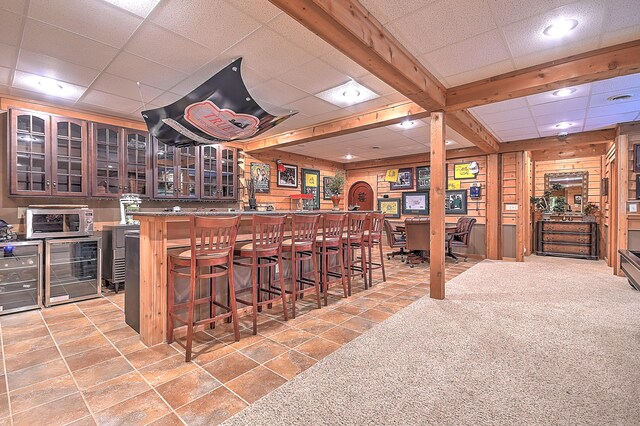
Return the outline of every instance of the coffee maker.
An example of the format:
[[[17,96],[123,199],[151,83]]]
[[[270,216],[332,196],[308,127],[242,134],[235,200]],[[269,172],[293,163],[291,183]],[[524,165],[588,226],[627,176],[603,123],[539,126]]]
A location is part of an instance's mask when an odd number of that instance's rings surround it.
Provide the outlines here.
[[[140,211],[140,207],[142,200],[138,194],[123,194],[120,199],[120,210],[121,218],[120,225],[138,225],[139,221],[134,220],[133,216],[136,212]]]

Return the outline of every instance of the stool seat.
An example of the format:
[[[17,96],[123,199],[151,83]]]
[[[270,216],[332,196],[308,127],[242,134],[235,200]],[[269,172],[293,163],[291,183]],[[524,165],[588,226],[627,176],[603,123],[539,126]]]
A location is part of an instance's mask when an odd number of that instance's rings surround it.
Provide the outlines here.
[[[283,251],[290,251],[292,250],[294,245],[295,245],[295,249],[298,251],[307,251],[312,250],[313,246],[313,242],[305,241],[298,241],[294,243],[292,239],[287,239],[283,241],[282,245]]]
[[[341,243],[342,239],[341,237],[325,237],[319,236],[316,238],[316,242],[317,246],[321,248],[321,247],[324,242],[327,246],[331,247],[335,247],[339,245]]]
[[[196,261],[200,261],[215,260],[219,259],[226,260],[229,254],[228,251],[224,253],[211,253],[196,255]],[[171,254],[169,255],[175,259],[173,260],[191,260],[192,254],[191,248],[177,254]]]
[[[244,257],[252,257],[255,250],[257,256],[260,257],[273,256],[277,255],[277,249],[269,248],[260,248],[256,249],[253,243],[243,243],[245,244],[237,245],[234,249],[235,254]]]

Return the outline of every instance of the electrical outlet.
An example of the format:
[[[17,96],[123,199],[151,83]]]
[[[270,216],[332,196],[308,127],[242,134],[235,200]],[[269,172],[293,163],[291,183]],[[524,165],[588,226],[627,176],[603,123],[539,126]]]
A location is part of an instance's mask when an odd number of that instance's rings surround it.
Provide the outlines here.
[[[24,218],[26,214],[26,207],[18,207],[17,209],[17,213],[18,219],[24,219]]]

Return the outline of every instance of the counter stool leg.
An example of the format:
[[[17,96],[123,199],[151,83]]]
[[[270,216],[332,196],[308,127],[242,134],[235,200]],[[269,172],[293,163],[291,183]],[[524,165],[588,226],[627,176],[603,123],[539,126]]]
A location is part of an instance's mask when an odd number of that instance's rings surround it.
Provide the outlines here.
[[[239,341],[240,339],[238,321],[238,316],[236,300],[234,279],[233,272],[233,260],[231,255],[229,260],[227,273],[228,275],[228,282],[230,297],[231,316],[233,325],[235,341]]]
[[[328,257],[329,259],[328,251],[322,250],[320,252],[321,260],[322,280],[323,292],[324,304],[326,307],[328,303],[327,299],[328,295],[328,272],[329,262]]]
[[[366,255],[365,248],[363,244],[360,244],[360,255],[361,263],[362,275],[364,282],[364,286],[365,290],[369,288],[368,285],[367,274],[366,259]]]
[[[381,266],[383,278],[383,282],[386,282],[386,275],[384,262],[384,258],[382,245],[382,241],[380,241],[380,243],[378,245],[379,249]]]
[[[352,272],[351,257],[351,247],[349,246],[348,245],[345,251],[346,253],[346,272],[345,270],[347,280],[348,294],[350,296],[352,295],[352,291],[351,276]]]
[[[285,321],[288,321],[289,317],[288,312],[286,301],[286,295],[284,277],[283,263],[282,252],[278,256],[279,268],[280,274],[279,272],[279,277],[281,293],[282,300],[283,310]]]
[[[339,247],[337,252],[337,256],[339,259],[341,271],[341,279],[343,287],[344,295],[345,298],[347,298],[349,294],[346,281],[345,278],[345,267],[344,258],[342,250],[342,247]]]
[[[316,296],[318,309],[321,309],[321,302],[320,285],[317,256],[315,252],[316,250],[314,246],[311,251],[311,257],[312,255],[314,273],[315,283]]]
[[[216,278],[214,277],[215,278],[210,278],[211,282],[211,313],[210,317],[212,318],[216,316],[216,304],[215,306],[217,293]],[[210,329],[215,329],[215,321],[210,323]],[[211,272],[214,272],[216,268],[215,266],[209,268]]]
[[[193,340],[193,328],[194,318],[195,300],[196,280],[194,275],[195,271],[192,270],[190,280],[190,302],[188,310],[187,322],[186,351],[186,363],[191,361],[192,348]]]
[[[369,285],[371,285],[372,281],[372,272],[373,268],[371,266],[373,262],[372,255],[372,249],[371,244],[368,244],[367,246],[368,256],[368,260],[367,260],[369,268],[368,269]]]
[[[253,334],[257,336],[257,324],[258,302],[258,293],[259,289],[257,281],[257,258],[256,262],[252,262],[252,269],[251,273],[252,285],[252,305],[253,327]]]
[[[297,261],[295,248],[292,248],[291,253],[291,267],[292,293],[291,297],[292,307],[292,318],[295,319],[296,317],[296,303],[298,296]]]
[[[167,328],[167,343],[169,344],[173,343],[174,339],[174,326],[173,322],[174,298],[174,289],[175,283],[174,285],[175,278],[173,272],[174,267],[173,263],[170,258],[168,267],[169,271],[167,283],[168,283],[168,293],[167,297],[168,303]]]

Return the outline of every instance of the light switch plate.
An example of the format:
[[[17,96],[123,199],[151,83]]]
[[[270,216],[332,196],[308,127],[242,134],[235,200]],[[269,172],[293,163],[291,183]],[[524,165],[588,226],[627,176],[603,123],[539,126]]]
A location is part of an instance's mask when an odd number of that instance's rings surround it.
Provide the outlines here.
[[[505,210],[508,211],[517,211],[518,209],[518,204],[505,204]]]
[[[628,208],[630,213],[637,213],[638,211],[638,205],[635,203],[630,203]]]

